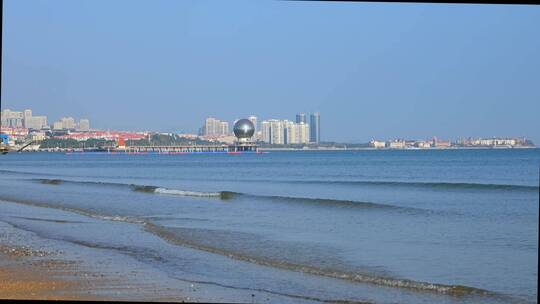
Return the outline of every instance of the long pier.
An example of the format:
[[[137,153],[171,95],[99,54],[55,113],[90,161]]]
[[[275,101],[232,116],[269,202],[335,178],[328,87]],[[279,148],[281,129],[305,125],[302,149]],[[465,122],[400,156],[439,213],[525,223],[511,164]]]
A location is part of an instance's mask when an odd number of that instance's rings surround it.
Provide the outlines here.
[[[228,153],[251,152],[258,152],[258,146],[252,143],[240,143],[242,144],[225,145],[227,144],[217,145],[191,145],[169,146],[133,146],[117,147],[110,150],[115,152],[136,153],[210,153],[215,152]]]

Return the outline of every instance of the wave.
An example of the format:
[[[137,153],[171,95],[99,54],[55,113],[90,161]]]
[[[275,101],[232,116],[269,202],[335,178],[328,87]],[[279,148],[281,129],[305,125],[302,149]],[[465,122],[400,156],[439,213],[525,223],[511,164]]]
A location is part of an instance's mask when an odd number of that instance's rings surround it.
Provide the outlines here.
[[[321,205],[360,208],[372,208],[391,209],[413,211],[426,211],[428,210],[410,207],[404,207],[380,203],[362,201],[320,198],[285,196],[263,195],[228,191],[210,192],[202,192],[168,188],[150,185],[141,185],[103,182],[85,181],[79,181],[56,179],[33,179],[43,184],[52,185],[60,185],[64,183],[120,187],[130,188],[132,191],[139,192],[177,196],[185,196],[207,198],[218,198],[222,200],[228,200],[236,198],[250,198],[258,200],[263,200],[275,202],[296,203],[303,203],[315,205]]]
[[[37,202],[33,200],[21,199],[16,198],[10,196],[0,195],[0,201],[4,201],[14,203],[36,207],[45,208],[50,208],[68,212],[74,213],[88,217],[97,219],[102,220],[123,222],[127,223],[142,224],[146,222],[135,217],[130,216],[114,215],[110,215],[100,214],[83,209],[64,206],[49,203]]]
[[[427,211],[427,210],[411,207],[404,207],[381,203],[369,202],[365,201],[347,200],[335,199],[302,197],[286,196],[259,195],[253,194],[239,193],[231,192],[231,195],[236,195],[240,197],[252,198],[271,201],[275,202],[298,203],[302,203],[316,205],[321,205],[360,208],[389,209],[403,210],[414,211]]]
[[[286,184],[304,184],[327,185],[371,186],[385,186],[392,187],[415,188],[447,190],[478,190],[532,191],[539,191],[540,187],[535,185],[504,184],[488,183],[449,182],[428,182],[398,181],[364,180],[284,180],[262,179],[236,179],[233,181],[244,182],[258,182]],[[1,169],[0,172],[10,174],[48,176],[57,176],[61,177],[65,175],[28,172]],[[206,179],[184,178],[176,178],[180,180],[203,180],[222,181],[222,179]],[[113,183],[89,182],[86,183],[109,184],[115,184]],[[53,181],[62,181],[59,179],[50,179]]]
[[[234,259],[270,267],[283,269],[300,272],[313,275],[322,276],[345,280],[360,283],[366,283],[389,287],[409,289],[419,291],[426,291],[445,294],[454,296],[473,295],[495,295],[495,293],[487,290],[461,285],[450,285],[426,282],[416,281],[407,279],[387,277],[380,276],[362,273],[340,271],[329,269],[323,269],[312,266],[281,260],[258,256],[244,254],[240,252],[212,246],[181,237],[181,235],[174,233],[163,227],[150,223],[146,223],[143,228],[149,232],[154,234],[170,243],[225,256]]]
[[[459,297],[464,296],[486,296],[499,297],[503,295],[488,290],[462,285],[452,285],[418,281],[407,279],[376,275],[367,273],[351,272],[314,266],[261,256],[251,254],[247,254],[234,250],[222,248],[187,238],[183,238],[181,234],[175,233],[170,231],[165,227],[157,225],[149,221],[136,217],[113,215],[106,215],[80,209],[53,205],[36,202],[29,200],[14,199],[10,197],[0,197],[0,199],[9,202],[23,204],[38,207],[51,208],[74,213],[101,220],[116,221],[142,225],[143,229],[172,244],[189,247],[194,249],[224,256],[237,260],[264,266],[305,273],[312,275],[321,276],[354,282],[372,284],[380,286],[405,289],[424,292],[431,292]]]
[[[226,191],[218,192],[205,192],[189,191],[176,189],[172,189],[154,186],[140,185],[130,185],[134,191],[152,193],[171,195],[182,196],[205,197],[218,197],[224,199],[228,198],[227,197]]]
[[[421,188],[444,189],[480,189],[491,190],[523,190],[538,191],[540,187],[536,186],[508,184],[473,183],[464,183],[442,182],[414,182],[392,181],[343,181],[331,180],[327,181],[323,180],[310,180],[304,181],[295,180],[291,181],[283,181],[287,183],[312,184],[331,184],[354,185],[390,186],[403,187],[416,187]]]

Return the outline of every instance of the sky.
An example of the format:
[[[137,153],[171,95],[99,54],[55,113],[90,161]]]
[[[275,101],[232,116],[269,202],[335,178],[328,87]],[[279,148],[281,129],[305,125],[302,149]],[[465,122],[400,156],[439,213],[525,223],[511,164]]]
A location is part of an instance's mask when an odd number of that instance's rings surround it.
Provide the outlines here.
[[[366,142],[374,138],[384,140],[395,138],[411,139],[508,136],[525,136],[540,145],[540,6],[513,5],[362,3],[284,1],[110,0],[5,0],[3,10],[2,63],[2,109],[22,110],[30,107],[36,115],[48,115],[49,123],[64,116],[90,119],[92,127],[115,130],[148,130],[168,132],[196,132],[208,116],[230,121],[254,114],[261,119],[295,119],[295,113],[321,112],[321,141]]]

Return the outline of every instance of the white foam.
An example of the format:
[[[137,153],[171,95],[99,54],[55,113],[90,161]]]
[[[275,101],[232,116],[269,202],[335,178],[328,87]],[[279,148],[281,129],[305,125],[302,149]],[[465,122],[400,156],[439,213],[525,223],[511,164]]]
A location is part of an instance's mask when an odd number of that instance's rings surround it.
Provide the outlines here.
[[[154,192],[156,193],[172,195],[186,196],[203,197],[220,197],[222,193],[218,192],[203,192],[187,191],[174,189],[160,188],[156,188]]]

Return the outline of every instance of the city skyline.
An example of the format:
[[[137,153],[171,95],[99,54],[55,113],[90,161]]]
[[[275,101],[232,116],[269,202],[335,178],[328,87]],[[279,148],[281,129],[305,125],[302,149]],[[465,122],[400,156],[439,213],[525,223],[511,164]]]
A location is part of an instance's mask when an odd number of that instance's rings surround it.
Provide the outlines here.
[[[145,137],[149,134],[175,134],[184,138],[198,139],[232,143],[236,140],[228,121],[224,121],[211,116],[207,117],[202,127],[200,127],[197,134],[184,132],[176,133],[163,132],[159,130],[118,130],[90,128],[90,119],[80,118],[78,123],[73,117],[63,117],[50,125],[47,124],[47,115],[34,116],[32,109],[16,110],[6,109],[1,111],[1,130],[3,135],[12,136],[14,140],[25,140],[30,139],[39,141],[48,138],[58,138],[84,140],[91,138],[113,138],[140,139]],[[297,113],[294,121],[286,119],[265,119],[258,122],[258,116],[250,115],[246,119],[252,122],[254,129],[253,141],[273,145],[307,145],[324,143],[337,144],[358,144],[350,142],[344,142],[320,141],[320,113]],[[368,142],[361,142],[372,148],[389,148],[393,149],[416,148],[446,148],[464,146],[481,146],[485,147],[494,146],[505,147],[528,146],[534,146],[534,142],[524,136],[503,136],[481,137],[462,136],[451,139],[441,139],[436,136],[429,138],[393,137],[373,138]],[[234,125],[239,119],[235,119],[230,124]],[[309,121],[314,124],[305,123]],[[54,132],[49,134],[49,130]]]
[[[248,1],[214,2],[155,2],[150,7],[139,3],[118,1],[106,5],[98,1],[73,3],[69,1],[31,2],[22,0],[4,2],[4,19],[5,27],[2,72],[2,109],[27,107],[56,118],[68,115],[90,118],[93,126],[100,129],[182,131],[196,134],[201,120],[210,113],[228,121],[254,114],[261,119],[285,118],[295,122],[295,113],[307,111],[324,113],[323,141],[366,142],[374,138],[429,138],[436,135],[442,138],[508,136],[524,136],[540,143],[540,123],[536,116],[540,111],[540,93],[535,87],[540,81],[540,59],[536,56],[540,51],[540,8],[490,5],[479,7],[440,5],[366,3],[361,5],[314,3],[305,6],[288,2],[253,3]],[[125,17],[121,24],[116,21],[119,14]],[[299,18],[305,21],[300,27],[295,23]],[[129,3],[129,13],[122,9]],[[390,18],[392,23],[379,22]],[[272,20],[279,16],[279,24]]]

